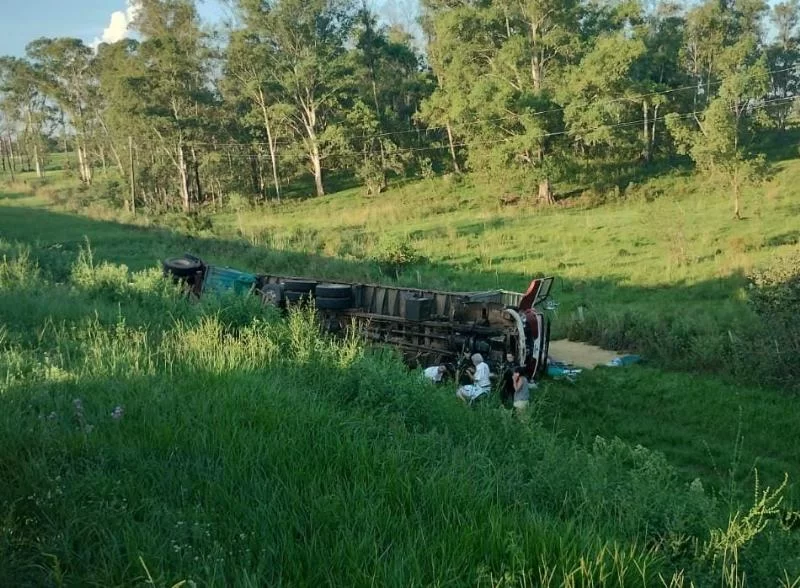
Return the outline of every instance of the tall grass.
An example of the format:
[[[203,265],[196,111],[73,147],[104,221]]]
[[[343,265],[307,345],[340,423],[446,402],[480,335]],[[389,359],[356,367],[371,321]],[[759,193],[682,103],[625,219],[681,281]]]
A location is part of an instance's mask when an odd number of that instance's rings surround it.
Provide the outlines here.
[[[730,513],[713,492],[684,483],[662,454],[614,440],[597,439],[590,449],[558,437],[534,421],[522,421],[497,408],[470,410],[460,405],[449,391],[433,387],[404,368],[392,352],[368,349],[355,337],[336,341],[322,335],[312,309],[296,309],[285,317],[252,305],[252,299],[229,296],[193,304],[168,285],[108,264],[95,264],[87,253],[77,261],[66,284],[50,283],[23,254],[2,261],[0,315],[0,445],[0,586],[173,584],[185,580],[208,586],[313,585],[639,586],[738,585],[743,577],[754,586],[800,575],[798,536],[780,525],[786,514],[778,492],[759,490],[754,502]],[[31,313],[16,318],[10,295],[24,294]]]

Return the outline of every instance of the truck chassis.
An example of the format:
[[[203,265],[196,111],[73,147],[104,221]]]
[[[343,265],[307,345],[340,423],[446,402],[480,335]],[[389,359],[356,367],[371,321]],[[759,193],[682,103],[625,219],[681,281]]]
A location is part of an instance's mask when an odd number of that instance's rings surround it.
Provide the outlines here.
[[[251,274],[208,264],[195,256],[186,255],[164,261],[164,273],[185,283],[188,291],[196,296],[228,290],[247,291],[260,297],[264,303],[284,307],[313,300],[323,327],[334,335],[355,328],[367,340],[375,344],[387,345],[399,350],[409,365],[431,365],[444,363],[454,369],[471,353],[481,353],[490,366],[496,367],[506,362],[506,354],[513,354],[515,364],[525,367],[529,377],[538,378],[545,372],[550,338],[550,322],[542,307],[550,292],[553,278],[534,279],[525,293],[496,290],[476,292],[450,292],[266,274]]]

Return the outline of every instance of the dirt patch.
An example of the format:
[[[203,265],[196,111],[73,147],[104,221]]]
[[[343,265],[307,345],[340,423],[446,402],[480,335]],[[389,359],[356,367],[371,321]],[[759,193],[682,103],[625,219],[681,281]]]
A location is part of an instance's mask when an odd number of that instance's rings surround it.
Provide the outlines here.
[[[566,340],[550,341],[549,354],[550,360],[572,365],[587,369],[591,369],[599,365],[604,365],[620,355],[616,352],[603,349],[599,347],[580,342]]]

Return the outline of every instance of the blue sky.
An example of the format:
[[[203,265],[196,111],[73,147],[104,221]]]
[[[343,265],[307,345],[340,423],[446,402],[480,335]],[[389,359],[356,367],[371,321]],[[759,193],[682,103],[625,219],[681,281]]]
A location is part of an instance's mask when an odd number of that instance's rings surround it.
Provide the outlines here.
[[[114,36],[123,34],[126,20],[129,16],[126,12],[130,6],[126,0],[0,0],[0,4],[11,4],[11,8],[4,8],[0,14],[0,55],[23,55],[26,44],[39,37],[78,37],[89,43],[102,39],[105,31],[107,41],[119,40]],[[373,6],[381,12],[386,20],[411,25],[418,9],[417,0],[372,0]],[[231,13],[225,8],[226,0],[200,0],[197,5],[202,18],[207,21],[215,21]]]
[[[9,3],[12,7],[3,9],[0,19],[0,55],[22,55],[27,43],[39,37],[75,37],[83,39],[88,43],[103,37],[104,30],[109,27],[113,13],[118,12],[124,15],[127,8],[126,0],[0,0],[2,4]],[[203,19],[210,20],[219,18],[226,11],[217,0],[206,0],[197,4]],[[123,23],[117,16],[117,25]]]

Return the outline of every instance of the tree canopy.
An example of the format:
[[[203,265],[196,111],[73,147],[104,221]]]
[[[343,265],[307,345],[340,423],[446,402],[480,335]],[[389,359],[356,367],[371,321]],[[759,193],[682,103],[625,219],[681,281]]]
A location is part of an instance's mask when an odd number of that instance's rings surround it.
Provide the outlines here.
[[[142,0],[133,25],[137,38],[91,48],[78,39],[35,39],[28,45],[25,58],[0,58],[0,158],[3,170],[35,169],[40,176],[60,142],[66,165],[88,187],[101,169],[129,185],[125,203],[155,210],[190,209],[237,195],[257,201],[282,198],[290,188],[323,196],[336,178],[355,178],[372,196],[381,193],[393,178],[445,172],[482,174],[503,189],[513,189],[541,203],[551,203],[562,186],[601,183],[608,166],[639,165],[688,156],[703,173],[725,173],[735,192],[762,167],[759,149],[791,127],[798,87],[798,30],[800,2],[789,0],[770,7],[761,0],[706,1],[698,3],[564,0],[422,0],[421,42],[401,26],[383,22],[362,0],[234,0],[237,24],[216,32],[200,21],[194,0]]]

